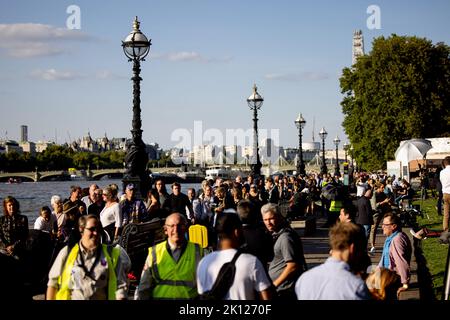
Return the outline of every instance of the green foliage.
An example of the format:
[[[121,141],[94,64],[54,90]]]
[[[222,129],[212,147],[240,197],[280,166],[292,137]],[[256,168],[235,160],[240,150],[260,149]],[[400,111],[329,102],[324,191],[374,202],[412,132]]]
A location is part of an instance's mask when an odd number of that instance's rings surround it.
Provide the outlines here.
[[[10,152],[6,154],[0,154],[0,170],[7,172],[26,172],[35,171],[36,167],[41,171],[50,171],[59,170],[64,171],[73,167],[77,169],[101,169],[124,168],[125,151],[109,151],[101,153],[81,152],[75,152],[70,148],[66,146],[52,145],[42,152],[37,154],[35,158],[28,153],[24,153]]]
[[[39,170],[44,170],[48,171],[55,170],[66,170],[69,168],[74,166],[73,160],[73,156],[74,152],[69,148],[64,146],[56,145],[52,145],[42,152],[37,154],[37,161]]]
[[[426,264],[431,276],[432,283],[435,297],[440,300],[443,292],[444,284],[444,276],[448,251],[448,245],[439,244],[438,238],[427,238],[426,240],[422,240],[421,243],[424,256],[426,260]],[[422,205],[422,210],[426,213],[424,218],[419,218],[418,221],[420,227],[426,227],[431,231],[435,231],[440,232],[442,229],[442,222],[443,218],[437,214],[437,210],[435,208],[436,202],[436,198],[430,198],[422,202],[418,200],[413,203]]]
[[[450,47],[442,43],[433,44],[428,40],[420,38],[393,35],[388,38],[380,37],[373,40],[373,48],[371,53],[360,57],[353,68],[345,68],[340,79],[341,92],[345,95],[341,104],[344,115],[343,127],[351,142],[354,147],[355,159],[367,170],[374,170],[386,167],[386,161],[392,160],[401,140],[416,138],[424,138],[448,136],[450,132]]]

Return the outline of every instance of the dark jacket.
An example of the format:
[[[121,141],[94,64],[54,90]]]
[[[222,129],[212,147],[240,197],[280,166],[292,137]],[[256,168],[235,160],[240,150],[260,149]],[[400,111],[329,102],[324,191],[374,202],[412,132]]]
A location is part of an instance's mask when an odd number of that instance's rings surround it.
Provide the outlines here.
[[[363,196],[358,199],[356,204],[357,206],[357,211],[356,215],[355,220],[356,223],[362,225],[372,225],[373,223],[373,216],[370,201],[371,200],[364,196]]]
[[[193,215],[193,210],[191,202],[189,200],[188,196],[182,193],[181,193],[177,196],[173,195],[175,194],[170,194],[164,202],[163,207],[163,209],[167,210],[170,214],[176,212],[177,212],[185,216],[186,216],[186,207],[189,207],[188,208],[191,213],[191,218]]]

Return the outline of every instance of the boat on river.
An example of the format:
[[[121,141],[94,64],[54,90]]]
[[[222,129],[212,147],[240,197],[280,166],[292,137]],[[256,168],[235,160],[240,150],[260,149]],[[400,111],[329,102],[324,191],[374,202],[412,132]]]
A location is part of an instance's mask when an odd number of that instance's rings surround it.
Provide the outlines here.
[[[211,166],[213,167],[208,167],[205,172],[206,172],[206,176],[205,179],[210,180],[214,180],[218,178],[221,178],[225,180],[233,180],[239,175],[244,178],[249,174],[238,169],[233,169],[229,166]]]

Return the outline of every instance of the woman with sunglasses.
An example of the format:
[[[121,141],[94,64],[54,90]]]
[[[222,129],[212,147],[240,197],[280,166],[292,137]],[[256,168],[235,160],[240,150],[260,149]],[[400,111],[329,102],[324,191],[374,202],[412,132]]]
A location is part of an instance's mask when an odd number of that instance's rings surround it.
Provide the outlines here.
[[[127,274],[131,266],[130,260],[124,249],[119,246],[112,247],[101,243],[100,241],[103,230],[98,217],[93,215],[82,216],[79,220],[79,230],[81,234],[81,240],[72,247],[66,246],[59,253],[49,273],[49,277],[46,300],[127,300],[128,292],[128,287]]]

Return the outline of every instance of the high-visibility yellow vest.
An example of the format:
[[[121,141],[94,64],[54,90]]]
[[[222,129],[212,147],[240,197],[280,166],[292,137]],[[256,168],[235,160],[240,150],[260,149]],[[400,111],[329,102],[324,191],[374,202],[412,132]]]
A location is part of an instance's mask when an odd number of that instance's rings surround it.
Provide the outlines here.
[[[202,249],[196,244],[189,241],[185,250],[176,263],[167,250],[167,240],[149,248],[149,256],[151,263],[150,268],[152,268],[153,279],[156,285],[152,291],[152,299],[190,299],[194,298],[198,295],[196,287],[196,270],[197,264],[203,254]]]
[[[69,288],[69,283],[71,276],[72,269],[75,263],[79,250],[79,246],[77,243],[71,250],[67,258],[61,275],[58,279],[59,289],[56,295],[56,300],[71,300],[71,291]],[[102,246],[102,250],[107,262],[108,266],[113,266],[108,268],[108,300],[116,300],[117,280],[115,271],[120,253],[120,250],[117,248],[113,248],[110,256],[108,252],[107,246],[103,244]]]
[[[329,211],[332,212],[339,212],[342,207],[342,201],[338,200],[332,200],[331,202]]]

